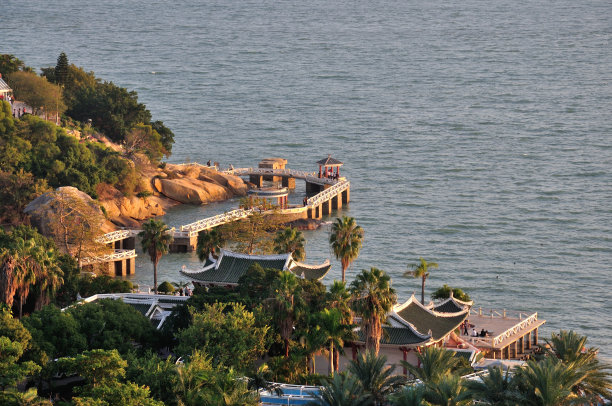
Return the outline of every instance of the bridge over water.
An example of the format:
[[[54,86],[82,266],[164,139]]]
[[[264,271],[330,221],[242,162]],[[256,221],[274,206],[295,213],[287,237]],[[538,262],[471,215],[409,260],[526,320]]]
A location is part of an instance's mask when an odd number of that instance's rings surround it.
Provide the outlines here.
[[[295,179],[305,180],[306,184],[306,192],[315,194],[306,199],[305,205],[283,208],[276,212],[290,219],[319,219],[325,214],[330,215],[333,209],[339,209],[344,204],[348,204],[350,199],[350,182],[345,178],[330,178],[317,176],[316,172],[308,172],[290,169],[256,168],[238,168],[222,171],[225,173],[238,176],[249,176],[251,182],[260,187],[265,179],[280,180],[285,187],[294,187]],[[95,240],[100,243],[112,245],[113,253],[96,257],[83,258],[81,262],[84,266],[99,263],[107,263],[109,273],[117,275],[126,275],[134,272],[134,260],[137,255],[135,251],[135,238],[141,230],[137,229],[123,229],[104,234]],[[171,252],[187,252],[195,250],[199,233],[232,222],[249,217],[256,209],[237,209],[228,212],[202,219],[192,223],[171,228],[169,232],[174,240],[171,246]]]

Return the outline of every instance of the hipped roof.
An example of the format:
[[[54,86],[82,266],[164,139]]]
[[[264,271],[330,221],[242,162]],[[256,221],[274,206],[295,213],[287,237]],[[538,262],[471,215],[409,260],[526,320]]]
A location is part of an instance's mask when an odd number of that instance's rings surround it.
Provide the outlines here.
[[[343,162],[340,161],[331,157],[331,155],[328,155],[328,157],[324,159],[317,161],[317,164],[324,166],[339,166],[343,165]]]

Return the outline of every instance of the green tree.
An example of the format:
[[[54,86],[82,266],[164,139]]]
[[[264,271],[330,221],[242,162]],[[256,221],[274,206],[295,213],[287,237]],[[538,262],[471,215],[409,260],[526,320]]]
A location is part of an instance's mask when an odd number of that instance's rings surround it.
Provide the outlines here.
[[[291,227],[277,231],[274,241],[274,252],[279,254],[292,253],[292,257],[297,261],[301,261],[305,259],[305,240],[302,233],[295,228]]]
[[[66,108],[62,98],[60,87],[49,82],[45,78],[29,72],[22,71],[18,71],[11,74],[8,79],[17,99],[23,101],[34,109],[36,113],[44,113],[48,115],[54,115],[63,113]]]
[[[172,294],[175,292],[175,288],[174,287],[170,282],[166,281],[163,281],[158,288],[158,292],[162,293],[163,294]]]
[[[123,143],[124,152],[128,158],[133,158],[138,153],[143,153],[155,164],[159,162],[163,155],[163,148],[160,135],[149,124],[138,123],[126,133]]]
[[[22,362],[18,362],[24,352],[24,348],[22,344],[15,341],[11,341],[8,337],[0,336],[0,388],[4,390],[9,387],[13,387],[19,382],[23,380],[28,376],[38,372],[41,369],[37,365],[30,361]]]
[[[89,406],[97,405],[99,401],[101,405],[110,406],[164,406],[163,402],[150,398],[150,389],[146,386],[140,386],[132,382],[123,383],[119,382],[109,382],[86,391],[83,397],[78,397],[74,399],[77,406],[81,404]]]
[[[45,179],[35,179],[32,173],[25,172],[22,168],[15,172],[10,172],[0,171],[0,219],[4,222],[23,222],[26,217],[23,211],[27,204],[44,193],[50,191]]]
[[[193,321],[191,325],[177,334],[178,344],[176,349],[178,354],[189,355],[196,349],[201,349],[211,356],[215,363],[227,366],[241,371],[249,368],[266,350],[266,337],[269,327],[258,327],[253,313],[245,309],[244,305],[233,303],[216,303],[211,305],[206,304],[203,311],[196,311],[192,313]]]
[[[348,369],[349,373],[356,377],[360,383],[365,393],[370,395],[375,405],[382,405],[386,403],[389,396],[403,386],[406,382],[406,378],[401,375],[394,375],[395,365],[389,366],[386,365],[387,357],[383,355],[379,356],[373,351],[369,350],[358,355],[357,359],[350,362]]]
[[[352,334],[351,326],[342,323],[342,315],[340,311],[336,309],[324,309],[316,315],[315,320],[323,333],[329,347],[329,374],[333,376],[335,368],[334,367],[335,352],[343,352],[344,340],[351,338]]]
[[[132,353],[128,354],[128,367],[126,370],[126,378],[130,381],[142,386],[147,385],[153,398],[162,402],[168,406],[178,406],[178,400],[176,392],[178,381],[177,365],[172,357],[162,359],[156,354],[150,351],[139,357]]]
[[[520,403],[526,405],[549,406],[557,406],[584,403],[588,401],[587,397],[578,395],[573,392],[573,388],[579,384],[583,378],[573,363],[567,364],[553,357],[547,357],[541,361],[529,360],[523,368],[518,369],[516,373],[519,387],[523,397]]]
[[[65,85],[67,81],[69,72],[68,67],[69,66],[68,61],[67,55],[63,52],[57,57],[57,63],[54,70],[55,78],[55,83],[61,86]]]
[[[611,366],[600,361],[597,356],[598,352],[598,348],[587,348],[587,337],[580,335],[573,331],[568,331],[562,330],[558,333],[553,333],[550,340],[546,340],[548,347],[547,352],[548,356],[560,360],[567,365],[573,367],[582,378],[580,382],[573,388],[573,393],[580,393],[589,398],[591,402],[596,402],[601,398],[612,400],[612,377],[608,371],[612,370]]]
[[[350,291],[346,287],[346,282],[343,282],[335,280],[329,290],[326,294],[326,307],[338,310],[342,316],[342,322],[345,324],[351,324],[352,320],[350,304],[352,298]]]
[[[489,367],[487,374],[481,375],[479,380],[467,380],[464,384],[470,397],[476,401],[489,405],[504,406],[510,406],[517,405],[520,400],[520,394],[516,385],[509,373],[508,369],[505,374],[501,367]]]
[[[41,353],[36,357],[43,361],[68,356],[73,356],[87,349],[87,341],[85,336],[81,333],[79,324],[70,312],[63,312],[58,308],[54,306],[46,306],[40,310],[33,313],[29,316],[23,318],[23,323],[32,336],[32,344],[34,351]]]
[[[157,265],[164,254],[168,253],[169,245],[173,240],[172,236],[168,233],[169,229],[161,220],[150,219],[141,226],[143,230],[138,234],[142,239],[142,249],[148,253],[154,268],[154,291],[157,295]]]
[[[23,392],[14,389],[6,391],[0,393],[0,403],[4,406],[52,406],[52,401],[42,398],[38,396],[38,392],[36,388],[30,388]]]
[[[196,252],[200,261],[205,262],[209,257],[211,255],[216,258],[219,254],[220,250],[225,244],[225,240],[221,231],[216,228],[214,228],[206,232],[198,233]]]
[[[127,363],[119,354],[117,350],[109,350],[95,349],[90,351],[86,351],[73,357],[61,358],[57,361],[62,371],[70,373],[75,373],[85,379],[87,388],[95,388],[105,384],[111,383],[125,376],[125,370]]]
[[[25,63],[11,54],[0,54],[0,75],[7,76],[11,74],[20,70],[28,71],[32,71],[32,68],[26,66]]]
[[[329,380],[321,388],[320,392],[313,396],[318,400],[315,402],[311,402],[310,405],[337,406],[368,406],[372,404],[372,400],[368,394],[364,393],[363,388],[358,380],[353,376],[349,374],[339,373]]]
[[[15,130],[15,125],[14,120],[12,115],[11,106],[9,102],[2,100],[0,102],[0,138],[4,138],[8,136],[13,134]]]
[[[417,354],[421,367],[417,367],[405,361],[399,361],[415,378],[420,380],[425,383],[432,382],[437,383],[445,376],[457,371],[461,374],[470,372],[461,369],[461,358],[457,357],[455,352],[447,350],[444,348],[432,346],[423,347]]]
[[[452,293],[454,298],[462,301],[467,302],[471,301],[470,296],[459,288],[452,288],[446,284],[435,291],[431,296],[432,300],[442,299],[446,299],[450,297],[452,291]]]
[[[352,309],[362,318],[361,325],[366,337],[366,348],[372,350],[378,355],[382,333],[382,325],[386,322],[388,312],[392,309],[397,297],[395,291],[391,286],[390,281],[390,277],[383,271],[376,268],[371,268],[370,271],[363,270],[351,284],[351,289],[354,299],[352,303]]]
[[[415,386],[406,386],[400,390],[391,395],[390,396],[390,404],[393,406],[426,406],[424,395],[425,395],[425,387],[422,385]]]
[[[434,269],[438,268],[438,264],[434,262],[428,262],[420,256],[420,263],[411,265],[412,269],[404,273],[404,276],[408,276],[422,279],[422,291],[421,300],[422,304],[425,304],[425,281],[429,276],[429,272],[430,268]]]
[[[449,374],[441,377],[439,381],[435,382],[430,382],[424,386],[426,386],[424,397],[427,401],[429,405],[436,406],[467,406],[472,404],[472,401],[468,392],[464,385],[460,376]]]
[[[337,218],[333,224],[329,241],[332,249],[336,258],[341,261],[342,271],[342,280],[344,283],[346,270],[357,257],[361,248],[364,233],[362,228],[357,225],[354,218],[344,216],[341,218]]]
[[[289,271],[282,271],[279,278],[273,281],[271,288],[272,295],[270,299],[272,306],[272,310],[279,329],[279,333],[284,343],[285,354],[285,358],[289,358],[289,348],[295,324],[304,305],[301,295],[301,287],[299,281],[295,275]]]
[[[67,310],[79,324],[79,332],[85,337],[88,349],[118,349],[122,354],[134,349],[134,345],[152,345],[156,337],[156,332],[149,320],[133,307],[119,300],[104,299],[89,303],[85,303]]]

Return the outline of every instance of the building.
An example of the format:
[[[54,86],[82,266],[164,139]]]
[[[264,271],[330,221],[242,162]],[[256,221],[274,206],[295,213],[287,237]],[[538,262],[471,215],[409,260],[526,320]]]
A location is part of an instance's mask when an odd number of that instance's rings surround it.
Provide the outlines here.
[[[10,95],[12,98],[13,91],[7,83],[2,79],[2,75],[0,73],[0,100],[3,100],[8,101]]]
[[[218,258],[209,257],[201,270],[188,270],[184,269],[179,272],[189,279],[194,285],[203,286],[223,286],[230,287],[237,286],[239,280],[247,271],[250,267],[256,263],[265,268],[271,268],[281,270],[289,270],[298,277],[310,280],[321,280],[328,272],[331,267],[329,260],[320,265],[308,265],[294,260],[291,253],[274,255],[256,255],[242,254],[222,249]]]

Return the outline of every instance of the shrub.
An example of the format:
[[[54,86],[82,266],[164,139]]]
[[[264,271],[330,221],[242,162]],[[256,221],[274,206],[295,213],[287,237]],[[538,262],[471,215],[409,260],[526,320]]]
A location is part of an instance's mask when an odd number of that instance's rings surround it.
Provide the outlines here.
[[[159,293],[167,294],[171,294],[175,292],[175,289],[173,285],[167,281],[165,281],[159,285],[157,290],[158,290]]]

